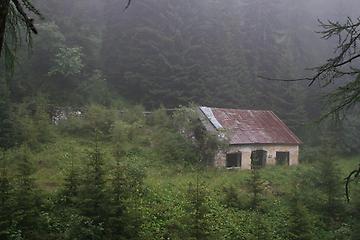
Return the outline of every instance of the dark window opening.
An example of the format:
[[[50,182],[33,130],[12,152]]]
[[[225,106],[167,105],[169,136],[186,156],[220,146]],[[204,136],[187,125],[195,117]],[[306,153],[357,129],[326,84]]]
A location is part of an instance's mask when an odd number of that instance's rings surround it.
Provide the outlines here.
[[[241,152],[237,152],[239,153],[231,153],[226,155],[226,167],[229,168],[241,167],[241,164],[242,156]]]
[[[251,156],[251,165],[252,169],[257,168],[258,168],[262,167],[266,165],[267,151],[261,150],[254,150],[256,151],[252,151]]]
[[[289,165],[289,152],[276,152],[276,164],[279,165]]]

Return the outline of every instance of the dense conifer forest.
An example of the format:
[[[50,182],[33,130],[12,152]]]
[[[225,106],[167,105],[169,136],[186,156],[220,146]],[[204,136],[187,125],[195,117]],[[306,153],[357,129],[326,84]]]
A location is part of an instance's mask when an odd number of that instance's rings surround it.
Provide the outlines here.
[[[328,29],[342,30],[336,23],[348,24],[344,29],[353,29],[350,40],[358,35],[355,20],[360,16],[360,4],[355,0],[309,0],[305,1],[287,0],[136,0],[131,2],[116,0],[20,0],[5,0],[0,6],[1,45],[0,84],[0,240],[81,239],[239,239],[310,240],[314,239],[358,240],[360,236],[360,193],[359,174],[353,174],[349,186],[349,202],[345,193],[345,179],[360,163],[360,109],[356,104],[359,100],[359,69],[354,59],[350,74],[337,69],[331,70],[338,81],[322,79],[309,86],[308,76],[334,54],[334,48],[345,39],[327,38]],[[210,163],[218,149],[226,148],[226,142],[205,131],[194,110],[197,105],[228,108],[272,110],[301,138],[300,166],[274,166],[248,171],[238,171],[213,168]],[[349,95],[353,98],[348,107],[333,112],[334,103],[348,100]],[[357,53],[358,37],[347,46]]]

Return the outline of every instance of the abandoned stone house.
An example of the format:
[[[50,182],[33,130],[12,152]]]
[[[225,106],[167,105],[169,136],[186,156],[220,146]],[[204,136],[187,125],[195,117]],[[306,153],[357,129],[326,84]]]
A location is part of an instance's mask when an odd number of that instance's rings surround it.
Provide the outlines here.
[[[200,119],[207,131],[209,131],[225,138],[229,144],[226,149],[217,153],[214,160],[214,166],[220,167],[246,169],[250,169],[254,167],[261,167],[267,165],[297,165],[299,161],[299,147],[301,140],[271,111],[247,110],[200,107],[199,112]]]

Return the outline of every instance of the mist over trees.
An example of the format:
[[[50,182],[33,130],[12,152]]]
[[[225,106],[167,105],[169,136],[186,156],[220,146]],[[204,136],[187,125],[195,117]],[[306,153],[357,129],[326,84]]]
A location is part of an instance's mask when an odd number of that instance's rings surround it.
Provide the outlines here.
[[[320,35],[315,32],[320,30],[317,19],[329,19],[343,21],[347,16],[355,16],[358,3],[354,1],[323,1],[319,0],[301,1],[282,0],[270,1],[260,0],[252,1],[244,0],[218,1],[214,0],[186,1],[165,0],[157,1],[151,0],[135,1],[129,9],[123,12],[124,2],[116,0],[102,1],[98,0],[58,1],[47,1],[37,0],[33,2],[38,7],[45,19],[36,25],[40,33],[34,40],[34,47],[30,54],[24,49],[18,55],[18,67],[8,87],[9,97],[16,102],[21,102],[40,94],[46,96],[50,104],[57,107],[78,107],[93,102],[109,105],[114,98],[120,97],[131,103],[142,104],[148,109],[154,109],[162,105],[171,108],[191,102],[201,105],[250,109],[272,109],[294,130],[304,139],[304,124],[315,120],[327,111],[323,96],[334,88],[321,89],[317,85],[309,89],[306,82],[290,83],[264,80],[258,76],[273,78],[296,78],[309,74],[303,69],[318,65],[332,53],[333,42],[320,39]]]
[[[347,89],[347,83],[357,91],[360,78],[346,75],[326,86],[318,80],[309,88],[308,81],[272,81],[276,79],[298,79],[313,73],[305,68],[319,66],[334,55],[333,48],[339,44],[337,39],[321,39],[319,19],[345,23],[348,17],[359,18],[360,4],[358,0],[145,0],[0,0],[0,34],[6,40],[0,66],[0,240],[21,239],[238,239],[316,239],[359,240],[359,171],[352,171],[359,161],[360,109],[356,105],[344,115],[336,114],[318,124],[316,120],[333,109],[326,96],[335,89]],[[254,168],[251,172],[216,169],[210,166],[217,152],[226,148],[228,144],[205,130],[194,107],[200,105],[230,108],[273,110],[305,143],[301,146],[299,166],[269,166],[263,169]],[[4,36],[4,7],[10,7],[10,16]],[[346,197],[344,191],[344,177],[350,173],[347,184]],[[26,14],[26,18],[15,4],[21,2]],[[39,33],[30,39],[29,31]]]
[[[109,85],[113,89],[122,96],[151,108],[157,107],[161,104],[172,107],[192,101],[200,104],[230,107],[259,108],[275,108],[284,115],[296,105],[306,105],[303,100],[310,95],[301,84],[289,88],[289,84],[266,82],[258,78],[259,75],[273,77],[295,77],[304,74],[304,68],[314,66],[328,54],[330,43],[320,40],[314,31],[318,30],[316,19],[332,19],[353,14],[351,3],[343,4],[339,1],[324,4],[325,1],[309,1],[305,3],[296,1],[229,1],[225,4],[220,1],[136,1],[126,12],[122,12],[123,1],[47,1],[46,5],[40,0],[34,1],[46,18],[40,25],[42,35],[35,39],[34,52],[29,62],[38,66],[29,66],[28,70],[18,71],[31,78],[32,71],[43,73],[43,78],[56,79],[47,87],[54,91],[77,89],[84,78],[88,80],[96,68],[102,71]],[[41,80],[34,88],[44,92]],[[310,107],[305,111],[311,114]],[[55,69],[62,64],[62,69]],[[21,80],[31,85],[27,80]],[[265,95],[266,101],[261,100]],[[70,92],[71,97],[76,94]],[[57,81],[62,81],[60,86]]]

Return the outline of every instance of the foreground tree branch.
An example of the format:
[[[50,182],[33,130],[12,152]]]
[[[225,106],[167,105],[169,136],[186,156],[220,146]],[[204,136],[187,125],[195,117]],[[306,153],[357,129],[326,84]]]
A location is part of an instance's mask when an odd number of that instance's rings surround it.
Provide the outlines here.
[[[355,180],[360,178],[360,164],[358,169],[351,172],[345,179],[345,188],[346,196],[348,203],[350,200],[350,183]]]
[[[37,34],[38,32],[34,23],[34,19],[30,16],[33,15],[37,16],[41,18],[43,17],[37,8],[32,4],[31,0],[0,0],[0,56],[2,56],[3,50],[6,43],[6,34],[18,34],[19,33],[9,32],[7,33],[7,25],[13,25],[10,29],[17,29],[18,26],[14,25],[21,25],[25,26],[25,30],[29,38],[31,38],[31,34]],[[125,10],[129,8],[133,0],[126,0]],[[9,21],[9,17],[10,15],[18,20],[14,22]],[[15,45],[18,43],[10,43]]]
[[[132,0],[127,0],[126,7],[125,5],[125,10],[129,8],[131,4]]]
[[[23,26],[28,37],[27,40],[31,39],[31,34],[37,34],[36,28],[34,24],[34,19],[30,17],[31,15],[36,16],[42,18],[40,13],[34,6],[31,2],[31,0],[1,0],[0,7],[0,56],[2,55],[5,44],[10,49],[14,50],[19,43],[13,39],[18,39],[17,35],[22,34],[18,32],[19,30],[19,26]],[[12,53],[11,56],[14,56],[15,53]]]
[[[309,69],[313,71],[312,76],[295,79],[285,79],[271,78],[260,76],[259,77],[266,80],[288,82],[309,81],[308,86],[312,86],[315,82],[319,83],[321,87],[326,87],[332,83],[337,82],[339,87],[327,95],[330,109],[322,118],[326,118],[330,115],[339,113],[352,107],[360,102],[360,60],[360,50],[358,46],[360,41],[360,18],[355,19],[347,18],[345,23],[334,22],[332,21],[323,22],[319,20],[320,25],[324,30],[319,32],[324,39],[328,39],[337,38],[337,45],[335,48],[335,56],[329,59],[322,65]],[[359,169],[352,171],[345,179],[345,192],[347,200],[350,201],[349,187],[351,182],[360,178],[360,165]]]
[[[2,52],[2,47],[4,43],[5,34],[6,24],[6,20],[8,15],[9,9],[10,0],[1,0],[0,5],[0,57]]]
[[[314,73],[310,76],[294,79],[285,79],[271,78],[260,76],[259,77],[263,79],[274,81],[290,82],[307,81],[309,86],[311,86],[317,82],[322,87],[326,87],[332,83],[337,82],[340,87],[328,95],[330,106],[330,110],[325,117],[329,116],[331,114],[340,112],[349,108],[360,102],[360,50],[358,47],[360,40],[360,18],[355,19],[347,18],[346,22],[342,23],[330,21],[324,22],[318,20],[323,30],[317,33],[321,34],[323,39],[328,39],[337,38],[337,44],[334,49],[335,56],[326,60],[325,64],[309,69]]]
[[[22,18],[23,21],[29,30],[35,34],[37,34],[38,33],[34,25],[34,20],[32,18],[28,17],[27,12],[26,14],[21,4],[18,0],[12,0],[18,12]],[[38,11],[34,10],[32,12],[37,14],[40,15],[40,13]],[[26,1],[23,1],[23,5],[24,3]]]

